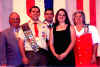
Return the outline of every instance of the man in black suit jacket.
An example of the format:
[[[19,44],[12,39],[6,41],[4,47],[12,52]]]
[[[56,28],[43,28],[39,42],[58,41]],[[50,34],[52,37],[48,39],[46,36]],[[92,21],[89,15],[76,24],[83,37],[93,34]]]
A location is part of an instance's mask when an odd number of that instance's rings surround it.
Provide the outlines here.
[[[17,36],[19,28],[20,21],[20,17],[16,12],[12,12],[9,17],[9,21],[10,27],[7,29],[1,32],[0,39],[0,66],[15,66],[13,67],[18,66],[21,64],[21,58],[18,46],[18,37],[17,39],[18,35]]]

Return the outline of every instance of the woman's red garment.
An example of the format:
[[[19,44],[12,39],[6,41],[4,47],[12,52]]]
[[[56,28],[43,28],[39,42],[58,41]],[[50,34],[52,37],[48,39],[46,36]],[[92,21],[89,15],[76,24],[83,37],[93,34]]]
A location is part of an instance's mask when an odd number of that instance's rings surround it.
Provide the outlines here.
[[[78,37],[77,35],[76,40],[76,42],[74,50],[75,58],[76,67],[96,67],[96,65],[94,64],[89,63],[91,62],[92,54],[92,50],[93,46],[92,41],[92,35],[90,33],[86,33]]]

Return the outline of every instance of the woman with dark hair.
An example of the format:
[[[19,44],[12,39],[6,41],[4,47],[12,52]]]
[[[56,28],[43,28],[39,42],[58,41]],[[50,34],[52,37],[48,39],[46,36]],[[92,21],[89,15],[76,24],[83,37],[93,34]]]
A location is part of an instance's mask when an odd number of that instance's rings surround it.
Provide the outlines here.
[[[96,52],[97,44],[100,43],[98,36],[98,33],[95,27],[90,25],[85,24],[85,15],[83,11],[76,11],[73,15],[73,19],[75,26],[76,36],[76,40],[74,50],[75,57],[76,67],[91,67],[96,65],[91,65],[94,64],[96,61]]]
[[[75,41],[75,32],[74,27],[70,25],[70,23],[67,13],[65,9],[59,9],[56,14],[55,19],[55,21],[54,28],[50,30],[50,48],[53,55],[53,60],[52,58],[53,65],[58,66],[58,65],[61,66],[67,66],[65,67],[69,66],[67,67],[71,66],[74,67],[74,56],[73,49]]]

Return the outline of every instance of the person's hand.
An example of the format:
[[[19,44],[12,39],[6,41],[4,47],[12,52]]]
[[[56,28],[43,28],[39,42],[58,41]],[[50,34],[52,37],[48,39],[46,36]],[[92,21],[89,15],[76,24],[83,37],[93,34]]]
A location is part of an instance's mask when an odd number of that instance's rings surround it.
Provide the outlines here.
[[[91,60],[91,64],[92,64],[96,63],[96,59],[95,55],[93,55]]]
[[[22,57],[22,60],[23,64],[28,64],[29,62],[28,58],[26,57]]]
[[[58,56],[61,56],[57,59],[60,61],[61,61],[67,56],[65,55],[67,54],[63,53]]]
[[[59,55],[55,53],[54,56],[58,59],[61,57]]]

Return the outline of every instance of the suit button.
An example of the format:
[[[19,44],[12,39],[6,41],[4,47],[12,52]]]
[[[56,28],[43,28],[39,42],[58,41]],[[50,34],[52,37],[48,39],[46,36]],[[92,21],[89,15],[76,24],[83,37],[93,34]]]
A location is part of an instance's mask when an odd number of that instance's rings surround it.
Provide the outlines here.
[[[81,60],[80,63],[81,64],[82,64]]]
[[[80,50],[80,47],[77,48]]]
[[[80,40],[77,41],[80,42]]]
[[[82,56],[80,53],[79,56]]]

